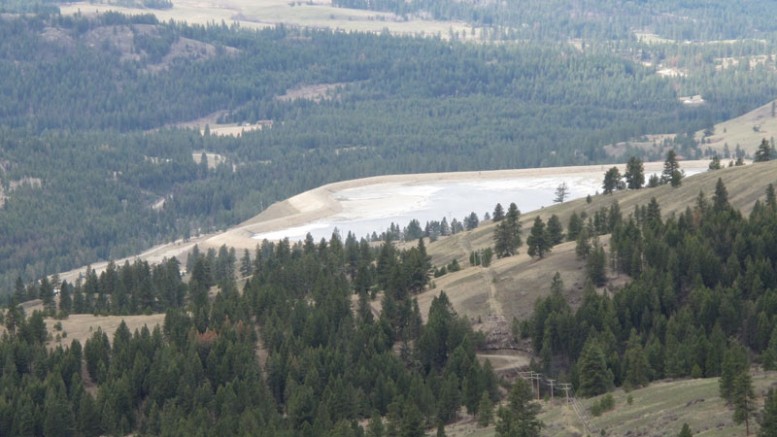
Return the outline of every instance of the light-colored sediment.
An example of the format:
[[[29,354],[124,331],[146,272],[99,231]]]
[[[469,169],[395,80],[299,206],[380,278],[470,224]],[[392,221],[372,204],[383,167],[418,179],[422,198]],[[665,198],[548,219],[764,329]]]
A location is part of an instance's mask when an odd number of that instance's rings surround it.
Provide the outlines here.
[[[183,262],[191,249],[196,243],[202,251],[226,245],[240,251],[244,249],[253,250],[261,242],[253,238],[257,234],[262,234],[304,225],[328,218],[343,211],[342,203],[337,198],[337,193],[347,189],[360,188],[371,185],[394,185],[398,191],[408,187],[435,182],[468,182],[557,177],[602,177],[610,165],[577,166],[487,171],[412,174],[379,176],[331,183],[299,194],[284,201],[275,203],[258,215],[226,231],[192,238],[187,241],[178,241],[154,247],[137,256],[127,258],[131,262],[138,257],[153,264],[158,263],[167,258],[176,257]],[[681,168],[690,171],[698,171],[707,167],[709,160],[681,161]],[[644,164],[645,174],[660,172],[663,167],[663,162],[648,162]],[[85,271],[85,267],[60,274],[60,278],[72,281]],[[93,264],[91,268],[99,273],[105,268],[107,262]],[[619,165],[621,172],[625,172],[625,165]],[[125,259],[116,261],[119,265],[124,263]]]

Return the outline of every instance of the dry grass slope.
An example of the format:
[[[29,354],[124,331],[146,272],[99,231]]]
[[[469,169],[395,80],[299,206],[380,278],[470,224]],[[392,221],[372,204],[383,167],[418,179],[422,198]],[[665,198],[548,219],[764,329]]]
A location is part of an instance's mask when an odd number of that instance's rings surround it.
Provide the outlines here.
[[[58,345],[69,346],[74,340],[78,340],[83,347],[86,342],[99,327],[106,333],[111,341],[116,330],[123,320],[132,333],[146,325],[151,332],[157,326],[163,326],[165,314],[160,314],[125,316],[95,316],[91,314],[84,314],[70,315],[67,319],[57,320],[48,317],[45,322],[52,339],[48,345],[54,347]],[[62,330],[55,329],[56,323],[61,323]],[[66,333],[66,337],[62,338],[62,333]],[[59,334],[60,339],[56,340]]]
[[[688,423],[695,436],[710,437],[745,436],[745,426],[733,424],[732,412],[719,396],[718,378],[655,382],[647,387],[626,393],[622,389],[613,392],[616,408],[592,419],[590,423],[596,436],[603,429],[608,436],[676,436],[681,430],[683,423]],[[573,411],[561,399],[554,402],[543,401],[540,418],[545,424],[543,435],[558,437],[577,437],[585,435],[582,424]],[[448,436],[492,437],[496,435],[494,427],[478,428],[470,421],[464,421],[450,426],[445,430]],[[754,375],[753,381],[756,393],[761,399],[768,388],[776,386],[777,372]],[[598,398],[584,400],[585,407],[589,408]],[[751,436],[756,427],[751,424]],[[630,396],[633,403],[627,403]]]
[[[468,263],[470,251],[493,246],[494,223],[485,223],[475,230],[444,238],[427,246],[434,265],[442,266],[456,258],[463,270],[435,279],[435,288],[419,296],[419,303],[423,315],[433,296],[444,290],[459,313],[475,319],[491,316],[502,316],[508,321],[515,317],[522,319],[529,316],[536,298],[546,295],[552,278],[556,271],[560,273],[567,289],[567,297],[573,305],[577,302],[585,280],[582,262],[577,260],[574,253],[575,243],[564,243],[553,248],[552,252],[542,260],[530,259],[523,248],[518,256],[494,261],[490,268],[472,267]],[[582,198],[522,215],[524,241],[535,216],[540,215],[545,221],[553,214],[558,215],[565,227],[572,212],[593,214],[617,201],[625,217],[634,212],[635,206],[646,205],[653,196],[659,202],[664,216],[679,213],[694,205],[700,192],[711,199],[718,178],[722,179],[727,188],[730,203],[745,214],[749,213],[757,199],[763,200],[768,183],[777,184],[777,160],[703,173],[685,179],[680,187],[661,186],[656,188],[617,192],[612,195],[593,196],[590,204]],[[626,278],[610,277],[611,283],[622,283]],[[607,237],[600,239],[607,248]],[[495,299],[498,305],[493,305]]]
[[[752,156],[763,138],[768,139],[777,137],[777,117],[772,112],[772,106],[776,102],[770,102],[760,107],[733,119],[724,121],[714,126],[714,134],[708,138],[709,142],[704,147],[709,147],[721,153],[726,143],[732,155],[737,145]],[[695,136],[697,140],[701,140],[703,136],[703,131],[698,131]]]

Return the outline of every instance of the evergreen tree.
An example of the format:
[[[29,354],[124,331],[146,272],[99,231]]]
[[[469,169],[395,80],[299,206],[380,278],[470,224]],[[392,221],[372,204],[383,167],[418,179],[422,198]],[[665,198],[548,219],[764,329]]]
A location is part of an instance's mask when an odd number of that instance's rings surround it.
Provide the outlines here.
[[[768,391],[765,399],[763,411],[761,417],[760,429],[757,437],[777,437],[777,392],[773,388]]]
[[[603,350],[598,341],[591,337],[586,342],[579,360],[577,364],[578,368],[579,382],[578,392],[581,396],[588,397],[599,395],[607,392],[613,387],[613,375],[607,366],[605,355]]]
[[[733,418],[735,423],[740,424],[744,422],[746,426],[746,435],[749,435],[749,423],[755,411],[755,395],[749,370],[746,370],[739,373],[734,380],[733,395],[732,401],[734,406],[734,411]]]
[[[548,219],[547,226],[547,233],[550,245],[554,246],[564,241],[563,227],[559,218],[555,213]]]
[[[527,238],[528,254],[532,257],[544,258],[545,253],[549,252],[551,246],[545,229],[545,225],[539,216],[537,216],[531,229],[530,234]]]
[[[374,413],[371,418],[367,426],[366,435],[368,437],[385,437],[385,428],[382,419],[378,413]]]
[[[477,215],[475,212],[471,212],[469,216],[465,217],[463,220],[464,225],[466,230],[472,230],[478,227],[479,223],[479,220]]]
[[[586,258],[586,272],[588,279],[594,283],[595,285],[600,287],[605,285],[607,281],[606,272],[606,255],[603,247],[598,244],[594,244],[594,245],[590,252]]]
[[[670,150],[667,152],[661,179],[661,183],[664,184],[670,183],[672,187],[676,187],[680,186],[683,175],[677,160],[677,156],[674,150]]]
[[[54,314],[56,307],[54,296],[54,289],[52,285],[49,281],[47,277],[43,277],[40,282],[39,292],[38,294],[40,298],[43,302],[45,308],[48,314]]]
[[[613,165],[605,174],[603,184],[602,186],[603,190],[603,194],[612,194],[616,190],[618,190],[621,182],[621,175],[619,169]]]
[[[574,210],[570,216],[567,228],[567,241],[576,241],[580,232],[584,227],[584,222],[578,214]]]
[[[459,381],[455,374],[451,372],[443,381],[437,398],[437,420],[442,423],[447,423],[455,419],[458,410],[461,404],[461,394],[459,388]]]
[[[682,428],[679,434],[678,433],[678,437],[692,437],[692,432],[688,424],[684,423]]]
[[[84,393],[79,402],[77,418],[77,428],[80,434],[89,437],[95,437],[102,434],[102,430],[100,424],[100,414],[93,398],[89,393]]]
[[[515,203],[511,203],[504,220],[500,221],[495,228],[494,235],[495,246],[494,250],[498,258],[508,257],[517,254],[518,249],[522,243],[521,237],[520,212]]]
[[[253,270],[253,265],[251,259],[249,250],[245,248],[243,255],[241,259],[240,270],[241,276],[245,278],[246,277],[250,276]]]
[[[60,311],[64,314],[68,314],[72,312],[73,308],[73,304],[72,293],[73,287],[64,280],[60,288],[60,298],[59,305]]]
[[[626,373],[624,382],[633,388],[638,388],[647,384],[650,379],[650,367],[646,356],[643,350],[640,337],[635,329],[632,328],[624,356],[624,365]]]
[[[539,437],[541,430],[544,426],[542,422],[536,418],[540,410],[540,405],[532,401],[532,390],[528,382],[522,379],[517,379],[510,391],[508,398],[508,404],[499,408],[497,414],[496,435],[500,437]]]
[[[742,373],[747,371],[749,367],[746,350],[738,342],[733,342],[725,352],[722,365],[721,374],[719,381],[720,397],[729,402],[733,402],[736,391],[736,378]]]
[[[765,370],[777,370],[777,326],[775,326],[772,331],[766,349],[762,354],[762,359],[763,365]]]
[[[754,158],[754,162],[765,162],[771,160],[773,156],[773,150],[769,142],[766,138],[763,138],[755,154]]]
[[[642,160],[636,157],[631,157],[628,161],[624,175],[628,189],[641,189],[645,182],[644,165]]]
[[[726,188],[721,178],[719,178],[716,184],[715,193],[713,197],[713,209],[716,211],[724,211],[730,207],[728,200],[728,193]]]
[[[568,195],[569,191],[568,186],[566,182],[563,182],[556,188],[555,193],[555,197],[553,201],[555,203],[563,203]]]
[[[65,386],[59,375],[52,375],[49,380],[45,395],[43,431],[45,436],[60,436],[65,437],[75,435],[75,418],[66,394]]]
[[[493,410],[494,406],[490,396],[488,392],[484,391],[479,402],[477,412],[477,422],[479,427],[485,427],[492,423],[493,419]]]
[[[777,195],[775,195],[775,190],[774,186],[771,182],[767,187],[766,192],[766,204],[768,208],[772,211],[777,210]]]
[[[708,167],[709,170],[719,170],[723,167],[722,166],[720,159],[716,154],[712,158]]]
[[[591,252],[591,247],[589,234],[588,230],[584,227],[578,235],[577,237],[575,250],[577,258],[581,260],[587,258]]]
[[[494,222],[498,222],[504,219],[505,215],[504,210],[501,204],[502,203],[497,203],[494,209],[492,216],[492,221]]]

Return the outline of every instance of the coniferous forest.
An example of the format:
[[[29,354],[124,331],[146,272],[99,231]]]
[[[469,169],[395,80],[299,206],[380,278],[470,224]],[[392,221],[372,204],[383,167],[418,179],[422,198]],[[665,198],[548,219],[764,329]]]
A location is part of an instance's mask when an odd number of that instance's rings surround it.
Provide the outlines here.
[[[594,163],[621,159],[605,152],[603,146],[653,133],[684,133],[698,130],[767,102],[775,93],[775,68],[768,62],[750,70],[699,67],[686,77],[665,78],[641,63],[643,59],[676,59],[679,68],[693,67],[691,59],[716,59],[721,56],[771,54],[771,44],[747,40],[689,47],[593,39],[581,50],[573,45],[530,40],[515,44],[477,44],[445,40],[284,28],[255,31],[234,27],[160,23],[151,15],[129,17],[110,12],[94,18],[51,14],[2,17],[0,21],[0,66],[4,79],[0,84],[0,179],[3,189],[0,213],[0,277],[6,294],[18,276],[26,281],[100,260],[118,259],[159,243],[224,228],[249,218],[276,201],[327,182],[388,173],[495,169]],[[271,123],[272,127],[238,137],[220,137],[174,126],[215,113],[222,122]],[[319,101],[278,99],[290,89],[317,84],[336,84],[335,95]],[[704,147],[682,139],[676,146],[686,157],[702,155]],[[703,94],[709,105],[684,106],[677,96]],[[203,150],[224,157],[217,166],[194,162]],[[660,158],[661,151],[635,150],[647,158]]]
[[[59,15],[56,1],[0,0],[0,294],[9,304],[0,314],[0,435],[160,435],[421,436],[471,414],[483,426],[495,423],[496,435],[539,435],[543,426],[529,385],[505,381],[478,353],[486,346],[486,338],[442,291],[422,314],[415,296],[435,287],[433,278],[461,270],[459,260],[433,267],[425,243],[438,237],[479,227],[478,214],[422,229],[416,220],[402,232],[394,224],[381,242],[334,234],[330,240],[264,242],[245,254],[225,246],[154,265],[142,260],[115,264],[70,284],[50,275],[76,267],[135,254],[151,246],[225,228],[248,219],[276,201],[332,181],[392,173],[500,169],[629,161],[624,184],[616,166],[605,175],[604,195],[645,185],[642,160],[668,158],[665,177],[652,179],[647,186],[684,184],[677,160],[712,153],[693,133],[772,101],[777,93],[774,5],[706,0],[706,11],[691,2],[541,2],[337,1],[340,6],[463,20],[484,30],[479,41],[456,35],[428,38],[285,27],[251,30],[221,23],[208,26],[159,21],[152,15]],[[471,250],[470,265],[484,268],[525,251],[539,264],[564,240],[576,241],[579,268],[588,277],[579,302],[569,302],[559,274],[526,320],[516,322],[515,336],[533,349],[532,369],[571,383],[580,397],[597,396],[618,387],[639,388],[663,378],[720,377],[720,395],[732,406],[735,422],[756,423],[766,437],[777,422],[774,391],[756,418],[749,368],[777,369],[777,203],[770,184],[748,215],[732,207],[722,179],[711,194],[701,193],[684,212],[663,215],[657,199],[623,212],[616,202],[587,218],[573,214],[565,227],[557,216],[522,225],[517,205],[495,207],[493,248]],[[78,314],[127,316],[165,313],[163,325],[131,331],[124,322],[114,333],[95,328],[86,341],[52,341],[49,323]],[[218,123],[261,124],[263,129],[221,137],[209,131]],[[650,141],[649,134],[668,134],[659,145],[613,152],[605,146]],[[331,91],[313,98],[287,97],[308,86],[323,86]],[[773,140],[764,139],[755,161],[774,159]],[[124,1],[149,8],[171,8],[169,0]],[[40,299],[44,310],[25,313],[20,303]],[[608,284],[607,269],[627,278],[617,288]],[[205,117],[216,123],[201,131],[186,126]],[[685,104],[680,97],[702,95],[705,104]],[[658,74],[657,64],[670,65],[678,74]],[[651,32],[656,42],[635,36]]]
[[[8,333],[0,341],[0,359],[3,363],[0,415],[3,435],[122,435],[132,432],[154,435],[208,434],[293,435],[423,435],[427,429],[453,421],[462,410],[479,417],[505,394],[489,361],[482,364],[474,357],[484,340],[467,319],[457,315],[444,291],[433,299],[424,324],[414,296],[430,285],[431,265],[422,239],[416,246],[400,250],[389,240],[379,246],[335,235],[328,241],[263,243],[254,253],[240,257],[225,247],[190,257],[191,279],[183,284],[177,260],[152,267],[142,261],[109,268],[98,276],[91,271],[82,283],[18,285],[13,299],[42,298],[46,313],[64,317],[74,313],[134,314],[165,309],[164,326],[131,332],[123,323],[111,337],[98,328],[85,343],[50,349],[41,311],[25,317],[12,309],[4,316]],[[554,278],[549,296],[536,302],[534,315],[521,329],[532,341],[546,374],[566,375],[581,396],[601,395],[616,386],[638,388],[663,377],[720,377],[721,395],[735,402],[741,376],[755,360],[767,369],[777,368],[777,326],[774,315],[777,209],[773,186],[746,217],[729,206],[725,186],[719,182],[713,197],[703,195],[683,213],[662,218],[661,206],[654,200],[625,216],[611,207],[603,233],[611,232],[613,267],[633,280],[612,295],[598,293],[590,284],[575,310],[563,299],[563,283]],[[511,416],[510,404],[533,411],[517,383],[497,416],[497,431],[542,426],[533,416]],[[236,271],[249,276],[240,288]],[[52,295],[55,284],[60,291],[58,300]]]

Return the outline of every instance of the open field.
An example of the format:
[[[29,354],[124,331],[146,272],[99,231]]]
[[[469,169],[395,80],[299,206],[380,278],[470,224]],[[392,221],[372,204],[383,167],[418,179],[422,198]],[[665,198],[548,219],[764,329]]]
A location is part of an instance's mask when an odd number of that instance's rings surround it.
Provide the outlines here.
[[[162,326],[166,314],[137,315],[125,316],[95,316],[91,314],[68,315],[68,318],[59,320],[50,318],[45,319],[47,328],[52,338],[48,345],[53,346],[59,345],[68,346],[74,340],[78,340],[83,347],[87,339],[91,337],[99,326],[108,336],[109,340],[113,340],[113,334],[122,322],[125,322],[131,334],[145,326],[151,331],[156,325]],[[57,323],[61,323],[62,329],[60,330],[54,327]],[[67,334],[63,338],[63,333]],[[58,335],[60,339],[56,340]]]
[[[91,14],[97,12],[116,11],[128,14],[153,14],[161,21],[172,20],[204,25],[225,23],[229,25],[235,23],[247,28],[265,28],[280,24],[303,27],[351,31],[376,32],[388,31],[394,34],[411,35],[438,36],[446,38],[454,31],[462,37],[473,37],[473,28],[462,22],[450,22],[429,20],[413,17],[407,19],[388,13],[334,7],[329,0],[296,1],[292,0],[173,0],[174,8],[166,10],[121,7],[107,4],[95,4],[83,1],[71,3],[60,7],[62,14]]]
[[[766,104],[752,111],[730,120],[719,123],[714,126],[714,134],[707,138],[709,143],[702,146],[703,150],[709,147],[721,154],[726,143],[733,157],[737,144],[743,150],[753,155],[764,137],[768,140],[777,136],[777,117],[772,113],[775,101]],[[701,140],[704,134],[702,130],[696,133],[696,140]]]
[[[606,436],[676,436],[684,423],[688,423],[695,436],[710,437],[732,437],[745,436],[745,425],[735,425],[732,418],[733,413],[719,396],[718,378],[655,382],[648,387],[628,392],[617,390],[612,393],[616,403],[614,409],[590,420],[593,435],[599,435],[603,429]],[[557,397],[555,402],[543,401],[540,416],[545,425],[542,435],[558,437],[577,437],[585,435],[582,423],[571,408]],[[446,427],[446,436],[492,437],[496,435],[494,425],[481,429],[469,418]],[[753,374],[753,381],[759,404],[768,388],[777,385],[777,372]],[[581,401],[588,409],[599,397]],[[751,436],[758,425],[751,423]],[[632,400],[631,406],[627,401],[630,396]]]

